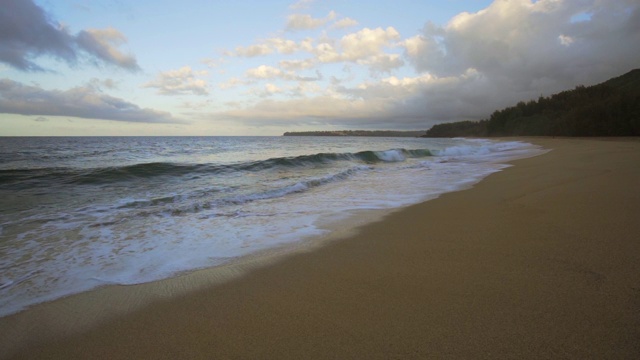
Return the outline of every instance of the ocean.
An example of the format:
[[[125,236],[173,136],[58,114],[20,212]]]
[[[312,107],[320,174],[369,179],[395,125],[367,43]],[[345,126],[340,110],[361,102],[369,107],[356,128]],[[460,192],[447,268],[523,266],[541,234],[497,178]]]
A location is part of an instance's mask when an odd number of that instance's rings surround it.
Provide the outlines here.
[[[107,285],[145,283],[200,269],[214,267],[246,255],[269,249],[293,246],[311,237],[327,235],[332,223],[348,220],[355,212],[399,208],[434,198],[444,193],[468,187],[490,174],[505,168],[507,160],[539,154],[543,149],[524,142],[463,139],[345,137],[0,137],[0,317],[15,313],[32,305]]]

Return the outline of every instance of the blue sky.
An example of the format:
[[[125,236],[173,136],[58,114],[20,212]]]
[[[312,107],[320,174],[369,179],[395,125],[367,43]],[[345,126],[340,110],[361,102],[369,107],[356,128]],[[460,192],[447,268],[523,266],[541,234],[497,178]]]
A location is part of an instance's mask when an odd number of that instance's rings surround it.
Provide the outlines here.
[[[485,118],[499,108],[580,85],[591,85],[635,68],[640,64],[640,4],[635,0],[445,0],[347,1],[341,0],[249,1],[0,0],[0,135],[278,135],[286,131],[361,129],[425,130],[439,122]]]

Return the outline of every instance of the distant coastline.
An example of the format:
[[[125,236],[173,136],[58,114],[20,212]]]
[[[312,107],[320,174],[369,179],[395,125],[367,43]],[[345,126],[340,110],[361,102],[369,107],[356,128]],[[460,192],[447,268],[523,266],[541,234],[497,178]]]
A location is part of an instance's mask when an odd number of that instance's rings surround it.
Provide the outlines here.
[[[338,130],[336,131],[316,131],[294,132],[285,132],[282,136],[357,136],[380,137],[419,137],[425,134],[425,130],[411,131],[402,131],[380,130]]]

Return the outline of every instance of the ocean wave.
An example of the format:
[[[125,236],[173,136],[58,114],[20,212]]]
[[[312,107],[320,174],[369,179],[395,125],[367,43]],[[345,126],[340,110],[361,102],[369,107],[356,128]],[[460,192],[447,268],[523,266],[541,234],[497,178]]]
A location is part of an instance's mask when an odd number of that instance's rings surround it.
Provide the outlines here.
[[[64,184],[77,185],[95,185],[129,181],[139,179],[150,179],[162,177],[173,177],[194,176],[239,172],[255,172],[281,168],[313,167],[326,165],[337,162],[346,161],[368,164],[403,161],[407,158],[413,158],[428,157],[433,155],[432,151],[427,149],[392,149],[384,151],[364,151],[352,153],[321,153],[291,157],[281,157],[249,162],[230,164],[185,164],[160,162],[135,164],[117,167],[91,168],[87,169],[67,168],[49,168],[0,170],[0,187],[11,189],[20,189]]]

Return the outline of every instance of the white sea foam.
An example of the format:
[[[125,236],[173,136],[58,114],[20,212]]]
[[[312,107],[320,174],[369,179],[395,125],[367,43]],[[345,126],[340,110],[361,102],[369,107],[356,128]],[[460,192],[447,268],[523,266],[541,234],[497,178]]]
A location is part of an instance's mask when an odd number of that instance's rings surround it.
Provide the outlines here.
[[[382,160],[388,162],[400,162],[405,160],[406,158],[403,154],[401,150],[394,149],[392,150],[383,151],[379,152],[375,152],[378,157]]]

